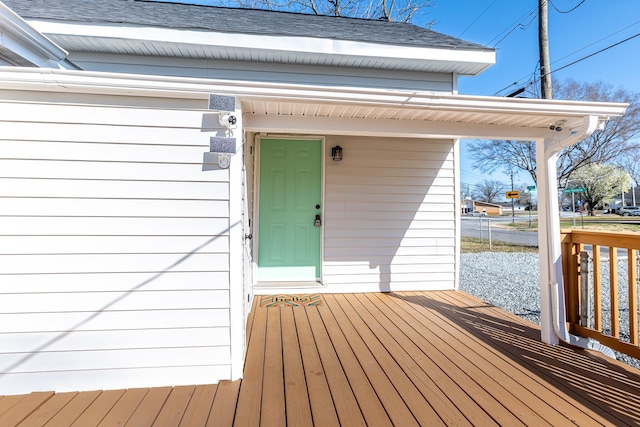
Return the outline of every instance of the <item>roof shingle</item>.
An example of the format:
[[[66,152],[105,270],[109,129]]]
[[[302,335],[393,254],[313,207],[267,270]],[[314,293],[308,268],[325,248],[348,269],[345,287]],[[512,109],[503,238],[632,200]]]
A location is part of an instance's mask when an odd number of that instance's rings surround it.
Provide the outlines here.
[[[393,45],[480,50],[490,50],[483,46],[465,41],[411,24],[374,20],[314,15],[253,9],[242,9],[140,0],[2,0],[5,4],[25,19],[45,19],[102,24],[144,25],[156,27],[175,28],[246,34],[320,38],[387,44]]]

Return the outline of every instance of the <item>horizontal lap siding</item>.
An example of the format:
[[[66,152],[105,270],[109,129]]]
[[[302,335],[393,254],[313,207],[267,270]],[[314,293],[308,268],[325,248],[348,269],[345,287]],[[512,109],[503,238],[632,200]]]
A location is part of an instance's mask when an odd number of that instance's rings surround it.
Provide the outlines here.
[[[327,157],[336,143],[343,148],[344,160],[335,162],[328,156],[326,163],[323,279],[332,292],[376,289],[389,290],[452,289],[454,285],[455,240],[455,219],[453,141],[332,137],[327,139]]]
[[[296,83],[303,84],[385,88],[394,89],[424,90],[445,93],[450,93],[454,90],[453,75],[445,73],[411,72],[405,71],[368,69],[364,67],[320,66],[305,64],[281,64],[269,62],[262,62],[258,59],[252,62],[203,59],[193,59],[122,55],[113,55],[94,53],[72,52],[69,58],[85,70],[187,77],[251,81],[259,81],[275,83]]]
[[[191,110],[136,106],[136,99],[123,100],[130,107],[13,102],[0,102],[0,319],[0,395],[41,390],[76,390],[158,386],[212,382],[230,377],[229,268],[229,170],[203,170],[203,153],[208,151],[208,140],[217,130],[206,108],[206,102],[191,103]]]

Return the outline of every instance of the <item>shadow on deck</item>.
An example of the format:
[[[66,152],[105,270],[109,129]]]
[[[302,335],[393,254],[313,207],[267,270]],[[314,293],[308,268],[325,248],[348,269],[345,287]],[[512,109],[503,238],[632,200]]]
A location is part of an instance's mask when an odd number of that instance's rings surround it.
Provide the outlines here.
[[[243,380],[212,385],[72,393],[38,393],[0,398],[0,426],[40,426],[95,425],[267,426],[450,425],[640,425],[640,372],[623,364],[584,350],[542,344],[537,326],[459,291],[324,295],[325,304],[317,307],[260,307],[256,299],[248,325],[248,349]]]

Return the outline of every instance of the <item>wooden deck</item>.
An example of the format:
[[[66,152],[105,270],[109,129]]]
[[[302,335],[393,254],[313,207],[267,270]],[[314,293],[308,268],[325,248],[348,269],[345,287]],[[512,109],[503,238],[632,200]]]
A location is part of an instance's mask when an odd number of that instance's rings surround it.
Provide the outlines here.
[[[0,426],[68,426],[121,425],[134,426],[335,426],[394,425],[398,426],[465,425],[489,426],[640,425],[640,371],[588,352],[560,346],[550,347],[539,342],[539,328],[462,292],[443,292],[325,295],[326,304],[318,307],[260,308],[256,300],[248,326],[248,348],[244,380],[213,385],[73,393],[33,393],[29,395],[0,397]]]

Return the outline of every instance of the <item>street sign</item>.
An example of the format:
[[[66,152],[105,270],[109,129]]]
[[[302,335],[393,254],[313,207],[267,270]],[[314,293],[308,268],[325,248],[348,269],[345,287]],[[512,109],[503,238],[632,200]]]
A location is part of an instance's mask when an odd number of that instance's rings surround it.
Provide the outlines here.
[[[537,190],[536,186],[527,186],[527,187],[525,191],[527,193],[536,193],[537,191]]]
[[[519,198],[519,191],[510,191],[506,192],[506,198],[514,199]]]
[[[582,187],[578,188],[572,188],[568,189],[566,188],[562,191],[565,193],[579,193],[586,192],[586,188]]]

